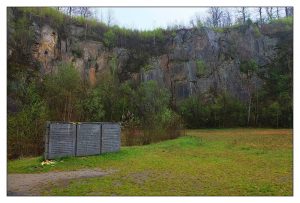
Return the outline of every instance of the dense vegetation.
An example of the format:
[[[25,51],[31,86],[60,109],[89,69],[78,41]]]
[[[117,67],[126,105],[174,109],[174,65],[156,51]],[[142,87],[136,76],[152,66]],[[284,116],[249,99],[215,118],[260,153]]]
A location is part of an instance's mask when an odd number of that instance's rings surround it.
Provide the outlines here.
[[[37,22],[47,22],[58,29],[62,35],[68,35],[66,25],[74,23],[85,27],[86,31],[85,37],[90,39],[101,40],[108,49],[118,46],[134,50],[131,60],[136,60],[132,72],[136,72],[145,65],[145,59],[152,55],[160,55],[168,37],[175,31],[158,29],[151,31],[140,31],[121,28],[117,26],[109,26],[97,21],[67,16],[51,8],[14,8],[7,13],[12,16],[8,18],[8,44],[16,50],[12,54],[8,53],[8,84],[7,88],[8,96],[8,158],[15,158],[20,156],[37,155],[41,154],[43,150],[43,144],[44,125],[46,120],[69,121],[112,121],[121,122],[124,129],[123,143],[127,145],[146,144],[179,136],[178,130],[184,125],[189,128],[199,128],[210,127],[214,128],[247,126],[252,127],[292,127],[293,121],[293,47],[290,47],[293,37],[284,35],[286,44],[279,44],[277,58],[266,67],[260,68],[251,60],[241,62],[241,72],[245,74],[245,81],[250,80],[252,75],[256,74],[265,81],[263,87],[258,91],[249,85],[250,99],[245,103],[224,92],[216,92],[212,91],[207,95],[193,96],[182,101],[175,107],[171,105],[171,96],[167,90],[158,86],[156,82],[152,81],[137,84],[132,81],[122,82],[116,73],[114,59],[111,59],[110,72],[103,74],[94,87],[90,86],[80,75],[70,63],[63,63],[58,66],[58,71],[42,78],[39,72],[39,64],[34,64],[31,54],[31,47],[34,42],[34,30],[31,23],[32,18]],[[207,65],[200,59],[197,63],[197,73],[199,77],[204,74]],[[292,17],[285,20],[271,21],[271,23],[285,23],[290,29]]]
[[[77,70],[70,64],[62,64],[58,68],[57,73],[45,77],[43,83],[37,80],[24,84],[17,84],[24,86],[13,89],[13,82],[9,83],[10,96],[20,102],[20,109],[15,112],[9,112],[8,119],[9,157],[14,157],[22,155],[38,154],[42,153],[44,125],[46,120],[65,121],[109,121],[122,122],[123,126],[129,130],[124,141],[129,144],[147,144],[154,141],[176,137],[179,135],[176,129],[180,129],[180,120],[178,115],[168,107],[169,95],[167,90],[159,88],[155,81],[146,82],[135,88],[130,82],[120,84],[117,80],[112,78],[111,74],[103,75],[103,79],[95,87],[91,87],[82,80]],[[142,137],[138,139],[131,137],[132,130],[143,129],[143,132],[139,132]],[[171,130],[167,135],[165,130]],[[153,137],[145,135],[151,133]]]
[[[259,67],[254,60],[242,61],[240,67],[240,71],[244,74],[244,78],[247,88],[249,101],[243,102],[235,98],[224,91],[218,93],[213,90],[205,94],[190,97],[180,102],[177,110],[184,120],[188,128],[200,128],[211,127],[215,128],[224,127],[273,127],[277,128],[282,127],[289,128],[293,126],[293,75],[292,62],[293,48],[287,44],[292,44],[292,37],[285,34],[285,44],[278,44],[278,55],[275,60],[266,67]],[[250,81],[254,74],[256,74],[265,81],[264,85],[258,90]],[[205,64],[201,61],[197,61],[197,74],[201,74],[205,68]]]

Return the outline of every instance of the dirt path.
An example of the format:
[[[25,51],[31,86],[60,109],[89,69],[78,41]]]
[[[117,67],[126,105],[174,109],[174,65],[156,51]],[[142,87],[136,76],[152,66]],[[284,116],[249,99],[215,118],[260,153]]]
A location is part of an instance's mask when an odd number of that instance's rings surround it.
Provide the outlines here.
[[[55,184],[65,182],[74,179],[85,178],[98,177],[107,175],[112,172],[107,172],[96,169],[86,169],[84,170],[71,171],[61,172],[53,172],[34,174],[8,174],[7,179],[8,177],[7,184],[7,196],[32,195],[40,195],[41,189],[50,184]]]

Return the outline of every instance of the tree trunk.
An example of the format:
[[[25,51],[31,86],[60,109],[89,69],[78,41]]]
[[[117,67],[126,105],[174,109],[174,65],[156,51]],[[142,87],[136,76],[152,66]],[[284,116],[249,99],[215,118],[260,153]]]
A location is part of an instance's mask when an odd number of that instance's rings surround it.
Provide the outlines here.
[[[64,106],[63,117],[63,121],[67,120],[66,119],[67,103],[68,99],[67,100],[67,96],[65,102]]]
[[[276,120],[277,118],[276,123],[278,125],[276,125],[278,129],[279,120],[278,116],[279,118],[278,114],[278,110],[276,114]]]
[[[243,22],[245,25],[246,19],[245,7],[242,7],[242,12],[243,18]]]
[[[258,113],[259,115],[258,111],[259,101],[258,95],[256,82],[255,83],[256,100],[256,113],[255,124],[256,128],[258,124]]]
[[[69,14],[70,18],[71,16],[72,12],[71,14],[72,10],[72,7],[69,7]]]
[[[87,23],[86,21],[85,28],[85,39],[86,41],[87,29]]]
[[[216,112],[214,112],[215,125],[216,128],[217,126],[217,121],[216,116]]]
[[[260,20],[260,24],[262,24],[262,8],[260,6],[259,10]]]
[[[72,115],[72,107],[71,100],[72,96],[70,92],[68,100],[68,121],[71,121]]]
[[[248,128],[249,126],[250,121],[251,107],[251,94],[249,94],[249,98],[248,111],[247,124]]]

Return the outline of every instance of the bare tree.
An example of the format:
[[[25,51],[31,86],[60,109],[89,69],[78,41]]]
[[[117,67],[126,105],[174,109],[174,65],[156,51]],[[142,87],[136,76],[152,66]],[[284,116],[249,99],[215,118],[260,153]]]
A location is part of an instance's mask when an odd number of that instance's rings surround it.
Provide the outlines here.
[[[285,12],[287,18],[289,16],[288,7],[285,7]]]
[[[273,7],[267,7],[265,8],[268,18],[269,21],[273,20],[274,16]]]
[[[246,7],[242,7],[237,11],[241,14],[243,25],[245,23],[247,18],[249,18],[249,14],[247,8]]]
[[[113,10],[109,9],[107,11],[107,20],[106,18],[107,22],[107,26],[110,27],[113,23],[114,19],[114,15]]]
[[[209,15],[209,17],[207,17],[207,23],[212,25],[214,27],[219,27],[221,23],[220,23],[223,13],[222,9],[219,7],[210,7],[208,11]]]
[[[276,8],[276,16],[278,20],[280,17],[279,11],[281,11],[279,9],[281,8],[277,7]]]
[[[228,27],[232,25],[232,16],[229,10],[224,10],[223,13],[221,20],[222,23],[221,23],[223,27]]]
[[[293,7],[289,7],[290,12],[290,16],[293,16]]]
[[[67,7],[67,12],[69,16],[72,16],[72,11],[75,10],[71,7]]]
[[[192,28],[195,28],[196,26],[193,19],[190,19],[189,23]]]
[[[194,28],[199,28],[203,26],[203,23],[200,15],[199,14],[195,14],[195,16],[191,19],[189,23],[190,23],[190,25]]]
[[[74,13],[76,9],[76,7],[59,7],[59,10],[66,14],[67,16],[68,14],[71,18],[73,14],[76,14]]]
[[[259,17],[259,21],[261,25],[263,22],[262,11],[262,7],[258,7]]]
[[[78,7],[77,11],[79,15],[83,17],[84,18],[88,18],[92,16],[92,10],[88,7]]]
[[[92,17],[93,13],[93,10],[89,7],[57,7],[57,10],[61,11],[66,14],[70,16],[70,17],[75,16],[81,16],[85,18],[87,18]]]
[[[285,7],[285,11],[286,17],[293,16],[293,7]]]

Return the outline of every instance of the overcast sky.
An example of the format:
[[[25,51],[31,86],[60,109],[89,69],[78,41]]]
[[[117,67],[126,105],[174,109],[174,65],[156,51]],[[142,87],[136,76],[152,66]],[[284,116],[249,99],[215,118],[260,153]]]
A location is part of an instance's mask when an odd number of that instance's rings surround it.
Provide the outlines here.
[[[165,28],[169,25],[176,24],[184,25],[188,26],[191,19],[196,14],[200,16],[204,21],[207,15],[208,7],[163,7],[142,7],[132,8],[121,7],[103,8],[99,7],[95,9],[97,14],[97,18],[102,21],[107,22],[107,13],[111,12],[114,19],[113,23],[123,27],[142,30],[151,30],[158,27]],[[248,7],[247,10],[251,15],[252,19],[256,19],[258,16],[257,8],[253,8]],[[231,12],[233,19],[238,13],[238,7],[226,7]],[[280,13],[282,15],[284,15],[284,9],[281,8]],[[264,8],[263,11],[265,13]]]
[[[105,23],[107,16],[108,9],[109,11],[110,9],[113,14],[115,21],[114,23],[123,26],[130,28],[134,28],[142,30],[147,30],[159,27],[165,28],[171,24],[188,24],[192,16],[196,13],[200,13],[205,16],[207,8],[198,8],[194,7],[186,8],[148,8],[142,7],[144,8],[97,8],[97,15],[100,20],[101,16],[102,11],[102,18]]]

